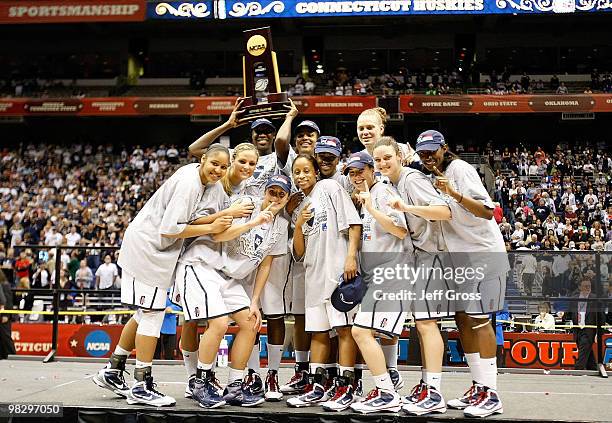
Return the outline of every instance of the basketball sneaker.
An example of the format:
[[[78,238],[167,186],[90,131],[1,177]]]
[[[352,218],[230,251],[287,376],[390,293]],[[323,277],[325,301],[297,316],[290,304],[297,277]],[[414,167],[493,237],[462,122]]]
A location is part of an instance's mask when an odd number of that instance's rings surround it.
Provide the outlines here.
[[[503,408],[502,403],[496,391],[487,387],[483,387],[476,401],[471,404],[464,409],[464,415],[468,417],[486,417],[495,414],[503,414]]]
[[[278,382],[278,372],[275,370],[268,370],[265,383],[265,401],[279,401],[283,398],[283,394],[280,390]]]
[[[362,401],[351,404],[350,408],[354,411],[364,414],[379,412],[399,412],[401,408],[401,397],[395,392],[376,388],[369,392],[368,396]]]
[[[484,389],[484,386],[473,381],[473,384],[468,391],[465,392],[461,397],[453,399],[447,402],[448,407],[461,410],[476,402],[480,396],[480,392]]]
[[[405,413],[412,415],[419,416],[434,413],[445,413],[447,410],[444,400],[440,392],[433,387],[426,384],[422,384],[419,395],[413,401],[415,402],[405,402],[402,408]]]
[[[304,370],[300,370],[297,364],[295,366],[295,372],[291,379],[285,384],[280,387],[280,392],[286,394],[300,394],[304,393],[306,388],[308,384],[308,371]]]

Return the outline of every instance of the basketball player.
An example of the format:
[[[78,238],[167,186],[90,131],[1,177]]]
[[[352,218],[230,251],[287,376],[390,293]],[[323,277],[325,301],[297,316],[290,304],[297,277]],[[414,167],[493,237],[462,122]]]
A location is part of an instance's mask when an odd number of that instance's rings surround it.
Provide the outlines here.
[[[484,279],[456,284],[457,292],[465,294],[480,294],[480,300],[455,301],[455,318],[468,365],[473,379],[473,386],[461,397],[447,402],[450,407],[464,410],[467,417],[483,417],[504,412],[497,390],[496,337],[488,316],[503,309],[506,277],[509,267],[503,238],[493,218],[494,205],[478,174],[472,165],[460,159],[449,150],[443,135],[436,130],[428,130],[419,135],[416,148],[424,166],[435,178],[436,187],[453,199],[449,202],[453,215],[452,220],[442,222],[443,235],[449,251],[459,253],[459,262],[468,261],[473,268],[479,266],[486,270]]]
[[[208,327],[200,341],[198,366],[192,396],[204,408],[216,408],[226,403],[248,407],[256,406],[264,401],[263,392],[254,391],[251,385],[243,382],[245,366],[250,355],[255,337],[261,325],[260,300],[264,285],[268,279],[273,255],[285,254],[288,221],[278,214],[286,204],[290,191],[290,181],[285,175],[277,175],[270,178],[267,184],[264,198],[245,197],[240,199],[252,202],[255,207],[251,216],[237,220],[225,231],[212,237],[203,237],[190,244],[181,257],[176,277],[176,283],[187,320],[207,319]],[[220,343],[227,329],[229,315],[238,325],[239,331],[232,345],[230,371],[228,384],[222,398],[218,393],[212,369]],[[222,254],[218,248],[218,242],[224,242]]]
[[[317,161],[311,156],[299,155],[293,163],[293,180],[307,198],[296,223],[293,241],[293,250],[297,259],[303,259],[305,271],[306,288],[305,311],[306,325],[305,330],[311,333],[310,389],[303,394],[288,400],[288,405],[294,407],[304,407],[322,403],[325,410],[338,411],[347,409],[354,400],[353,393],[354,369],[356,346],[350,332],[355,310],[345,313],[339,311],[332,307],[329,301],[332,293],[338,284],[341,276],[347,281],[357,275],[357,257],[361,227],[361,221],[348,194],[336,181],[329,179],[316,182],[319,171]],[[339,339],[339,357],[340,373],[333,398],[326,397],[324,364],[329,355],[329,330],[336,329]]]
[[[412,252],[410,237],[406,237],[408,232],[404,214],[390,208],[387,204],[390,190],[397,196],[395,188],[378,181],[375,175],[374,162],[371,156],[364,151],[350,155],[344,172],[349,176],[361,205],[361,214],[363,226],[360,254],[360,264],[362,276],[370,288],[366,294],[354,322],[352,333],[361,353],[373,376],[376,388],[367,397],[366,401],[353,403],[350,408],[364,413],[386,411],[398,412],[401,408],[400,397],[397,393],[391,376],[387,369],[382,346],[376,341],[375,336],[391,338],[401,335],[408,308],[395,310],[390,308],[401,302],[374,303],[365,299],[373,297],[373,291],[385,288],[372,282],[372,272],[376,267],[392,266],[407,252]]]
[[[107,366],[96,374],[93,379],[94,383],[127,398],[128,403],[161,406],[175,405],[175,399],[156,390],[152,375],[152,361],[164,316],[167,289],[171,286],[173,273],[185,238],[221,232],[231,224],[231,216],[219,216],[212,223],[192,222],[192,217],[201,198],[208,189],[216,184],[225,173],[229,164],[229,151],[218,144],[201,157],[200,162],[181,167],[154,193],[128,227],[121,246],[118,264],[122,267],[121,299],[123,303],[136,307],[137,311],[124,327],[120,340]],[[127,357],[136,346],[136,368],[134,372],[135,384],[129,389],[123,378]]]
[[[446,246],[441,235],[440,222],[451,219],[451,211],[447,203],[423,173],[417,170],[401,166],[401,155],[399,145],[390,137],[383,137],[374,145],[374,160],[377,168],[397,189],[399,196],[389,198],[388,203],[393,209],[404,211],[415,251],[416,264],[432,268],[439,259],[436,253],[445,252]],[[402,409],[409,414],[418,415],[446,412],[446,406],[440,391],[441,375],[444,344],[436,322],[441,318],[449,315],[449,303],[444,297],[437,301],[415,301],[415,310],[413,314],[419,336],[423,369],[421,381],[404,400]],[[446,280],[430,280],[417,280],[414,286],[418,299],[425,292],[441,289],[449,290]]]

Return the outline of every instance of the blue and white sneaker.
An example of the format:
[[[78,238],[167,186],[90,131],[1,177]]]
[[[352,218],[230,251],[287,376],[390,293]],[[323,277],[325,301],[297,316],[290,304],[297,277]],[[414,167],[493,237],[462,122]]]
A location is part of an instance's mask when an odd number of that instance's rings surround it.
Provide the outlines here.
[[[173,406],[176,402],[174,398],[166,395],[156,390],[156,385],[153,381],[153,376],[146,376],[144,381],[137,381],[128,392],[127,403],[131,405],[136,404],[141,404],[150,405],[158,407],[167,406]]]
[[[121,397],[127,398],[129,393],[130,389],[125,380],[123,375],[124,371],[123,369],[117,369],[103,368],[94,375],[92,379],[94,383],[98,386],[109,390]]]
[[[478,400],[480,396],[480,392],[484,391],[484,386],[473,381],[473,384],[468,391],[465,392],[461,397],[450,400],[447,404],[447,406],[454,409],[458,409],[462,410],[474,403]]]
[[[300,370],[296,364],[295,368],[295,372],[292,378],[285,384],[280,387],[280,392],[286,394],[301,394],[305,392],[305,388],[308,386],[308,371]]]
[[[419,416],[434,413],[445,413],[447,410],[444,400],[440,392],[433,387],[426,384],[422,384],[419,395],[413,402],[405,402],[402,408],[404,412],[413,415]]]
[[[353,403],[350,407],[352,410],[364,414],[379,412],[399,412],[401,408],[401,397],[395,392],[374,388],[362,402]]]
[[[343,411],[347,409],[355,402],[353,386],[349,384],[345,381],[338,377],[336,384],[337,384],[334,392],[334,396],[329,399],[321,404],[322,408],[326,411]]]
[[[238,380],[231,383],[225,388],[223,398],[227,404],[236,406],[247,407],[253,407],[263,403],[265,400],[263,391],[255,393],[251,390],[250,386],[243,382]]]
[[[184,396],[186,398],[193,398],[193,391],[195,387],[196,380],[196,376],[195,375],[191,375],[188,380],[188,382],[185,389]]]
[[[217,388],[213,385],[209,379],[201,379],[193,378],[192,393],[192,398],[197,401],[200,406],[204,408],[211,409],[224,406],[226,403],[222,396],[218,394]]]
[[[395,390],[397,392],[404,387],[404,383],[403,379],[399,371],[395,368],[389,368],[388,371],[389,374]]]
[[[496,391],[483,386],[483,390],[480,392],[476,401],[468,406],[464,410],[464,415],[467,417],[486,417],[495,414],[503,414],[503,408],[502,403]]]
[[[421,380],[418,384],[413,387],[410,392],[406,397],[401,398],[401,401],[403,404],[412,403],[416,402],[425,384],[423,380]]]
[[[318,383],[314,383],[306,386],[304,394],[291,398],[287,400],[287,405],[291,407],[307,407],[318,404],[327,400],[328,399],[325,393],[326,392],[323,386]]]
[[[260,394],[258,393],[264,394],[264,384],[259,374],[255,370],[249,369],[246,377],[244,381],[245,385],[249,386],[252,393],[255,394]]]

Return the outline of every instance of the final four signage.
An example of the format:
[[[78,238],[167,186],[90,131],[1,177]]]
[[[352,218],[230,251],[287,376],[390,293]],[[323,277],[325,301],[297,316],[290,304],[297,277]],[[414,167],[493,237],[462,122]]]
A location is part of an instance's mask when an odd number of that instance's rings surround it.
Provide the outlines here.
[[[206,0],[204,1],[178,1],[154,3],[148,3],[148,17],[155,19],[191,19],[214,18],[218,19],[251,18],[349,16],[403,15],[436,14],[521,14],[591,12],[612,11],[612,0],[333,0],[329,1],[285,0],[238,1],[234,0]]]

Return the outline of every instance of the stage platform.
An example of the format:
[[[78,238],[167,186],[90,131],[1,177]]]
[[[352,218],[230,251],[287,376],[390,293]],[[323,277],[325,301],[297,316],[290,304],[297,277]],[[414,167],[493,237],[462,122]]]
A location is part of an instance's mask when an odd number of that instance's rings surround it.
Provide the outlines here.
[[[160,390],[177,398],[176,406],[162,409],[143,406],[131,406],[108,391],[99,388],[93,384],[91,377],[103,365],[99,363],[83,362],[56,362],[44,364],[40,361],[26,360],[2,360],[0,364],[0,403],[37,403],[58,402],[64,405],[64,419],[43,419],[52,422],[191,422],[277,422],[282,423],[331,422],[386,422],[409,421],[434,422],[467,420],[460,411],[450,410],[445,414],[422,418],[415,418],[400,414],[389,414],[359,415],[351,412],[327,413],[318,408],[293,409],[286,406],[284,401],[279,403],[266,403],[258,408],[248,409],[227,406],[217,410],[204,410],[193,401],[183,397],[186,375],[182,365],[156,365],[153,372]],[[577,422],[612,422],[612,380],[593,376],[578,376],[542,374],[500,374],[499,379],[499,388],[504,404],[505,414],[488,417],[488,421]],[[464,392],[470,382],[469,374],[464,372],[446,372],[443,377],[442,392],[448,400]],[[403,371],[402,375],[407,384],[401,394],[407,393],[410,387],[418,381],[419,372]],[[280,376],[281,383],[290,377],[293,370],[289,368],[281,368]],[[227,369],[217,369],[218,376],[222,383],[227,382]],[[13,422],[42,422],[43,418],[13,419]],[[366,392],[373,386],[366,371],[364,377]],[[6,417],[0,417],[0,421],[9,421]],[[133,366],[128,366],[128,371],[132,372]]]

